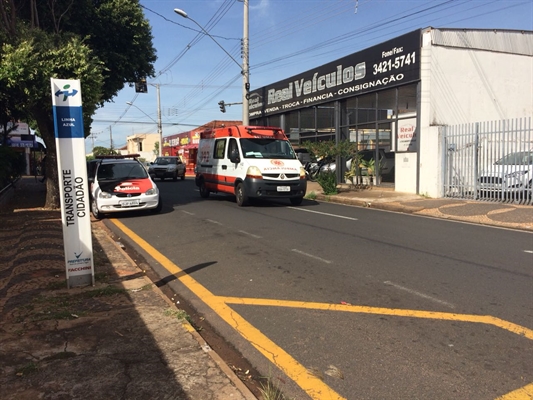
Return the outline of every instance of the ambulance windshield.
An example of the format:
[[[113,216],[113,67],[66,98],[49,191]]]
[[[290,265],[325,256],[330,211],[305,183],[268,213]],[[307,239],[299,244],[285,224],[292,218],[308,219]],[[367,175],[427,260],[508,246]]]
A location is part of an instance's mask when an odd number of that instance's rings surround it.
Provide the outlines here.
[[[295,159],[296,156],[290,144],[287,140],[282,140],[266,138],[256,139],[247,139],[241,138],[240,143],[244,158],[254,158],[277,159]]]

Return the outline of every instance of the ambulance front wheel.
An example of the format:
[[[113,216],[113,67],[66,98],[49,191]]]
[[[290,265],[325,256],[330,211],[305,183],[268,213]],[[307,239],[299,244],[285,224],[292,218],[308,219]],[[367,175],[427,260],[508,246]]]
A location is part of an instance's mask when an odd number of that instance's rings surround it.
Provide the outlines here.
[[[210,193],[210,192],[206,187],[205,182],[202,180],[200,183],[199,188],[200,196],[203,198],[208,198]]]
[[[235,191],[236,201],[238,206],[246,206],[248,203],[248,197],[246,194],[244,186],[242,182],[237,184]]]
[[[303,197],[296,197],[294,198],[290,198],[291,205],[296,206],[300,205],[302,203],[303,199]]]

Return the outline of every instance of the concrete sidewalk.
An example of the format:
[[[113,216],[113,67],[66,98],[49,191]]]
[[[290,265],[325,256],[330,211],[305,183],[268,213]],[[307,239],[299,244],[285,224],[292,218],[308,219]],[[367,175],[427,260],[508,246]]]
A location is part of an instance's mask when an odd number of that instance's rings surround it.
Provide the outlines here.
[[[257,399],[234,372],[209,346],[187,321],[186,315],[171,302],[111,237],[102,222],[92,223],[96,285],[92,287],[66,289],[62,229],[60,211],[44,210],[45,186],[30,177],[18,182],[10,200],[3,204],[0,215],[0,386],[1,399],[28,399],[33,398],[78,399]]]
[[[414,194],[396,192],[392,187],[382,186],[376,186],[369,189],[356,189],[344,184],[337,186],[339,193],[335,195],[324,195],[322,189],[318,183],[308,181],[307,198],[314,198],[319,201],[326,201],[398,212],[409,213],[445,219],[455,220],[472,223],[524,230],[533,231],[533,205],[519,205],[507,203],[474,201],[445,198],[433,199]]]

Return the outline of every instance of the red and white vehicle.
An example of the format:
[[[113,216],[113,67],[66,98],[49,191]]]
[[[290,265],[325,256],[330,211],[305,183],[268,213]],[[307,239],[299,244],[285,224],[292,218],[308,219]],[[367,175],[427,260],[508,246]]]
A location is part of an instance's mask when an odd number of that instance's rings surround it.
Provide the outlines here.
[[[211,192],[221,192],[235,195],[238,206],[243,206],[253,199],[261,199],[288,198],[293,205],[300,205],[305,194],[307,186],[305,171],[281,127],[245,126],[240,125],[208,130],[201,132],[197,160],[195,181],[200,190],[200,194],[203,198],[207,198]]]
[[[91,208],[94,218],[101,219],[105,214],[129,211],[144,210],[150,210],[157,213],[162,210],[162,200],[157,186],[152,179],[141,162],[136,159],[137,154],[127,156],[104,156],[88,162],[87,168],[90,187]]]

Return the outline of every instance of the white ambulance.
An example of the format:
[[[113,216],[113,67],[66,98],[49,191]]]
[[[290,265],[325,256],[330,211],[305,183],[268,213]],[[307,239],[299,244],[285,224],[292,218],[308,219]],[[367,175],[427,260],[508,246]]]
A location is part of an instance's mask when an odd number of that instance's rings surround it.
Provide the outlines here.
[[[289,199],[292,205],[300,205],[306,192],[307,184],[305,171],[282,129],[277,127],[249,126],[240,125],[208,130],[201,132],[198,151],[195,182],[199,189],[201,197],[207,198],[211,192],[221,192],[235,195],[238,206],[244,206],[254,199],[277,199],[284,198]]]

